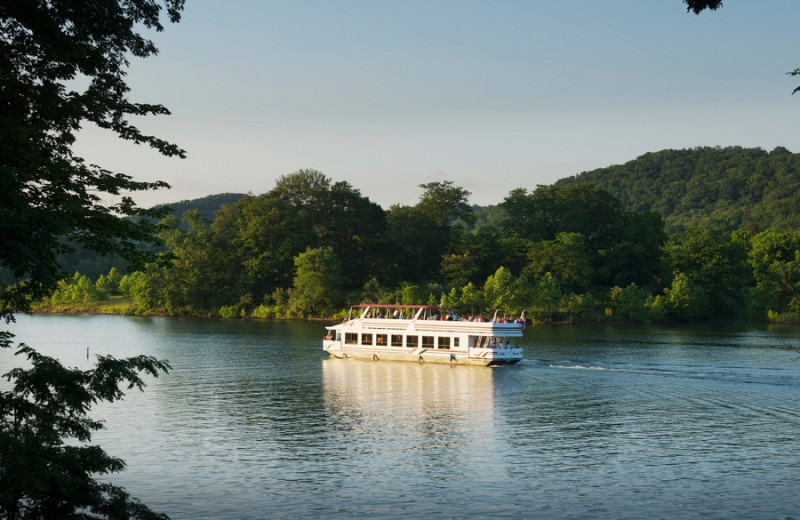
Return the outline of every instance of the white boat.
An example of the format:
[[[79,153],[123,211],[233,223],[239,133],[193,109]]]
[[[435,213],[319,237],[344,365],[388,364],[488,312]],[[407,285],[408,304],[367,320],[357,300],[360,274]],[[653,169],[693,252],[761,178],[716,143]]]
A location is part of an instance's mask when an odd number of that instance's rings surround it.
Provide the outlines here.
[[[489,366],[514,364],[522,360],[522,348],[512,343],[510,339],[522,337],[525,324],[524,311],[518,320],[498,318],[497,314],[490,320],[460,318],[452,313],[443,313],[439,307],[419,305],[360,304],[351,307],[346,318],[342,323],[327,327],[327,333],[323,340],[323,350],[337,358],[346,359],[350,358],[367,360],[406,361]]]

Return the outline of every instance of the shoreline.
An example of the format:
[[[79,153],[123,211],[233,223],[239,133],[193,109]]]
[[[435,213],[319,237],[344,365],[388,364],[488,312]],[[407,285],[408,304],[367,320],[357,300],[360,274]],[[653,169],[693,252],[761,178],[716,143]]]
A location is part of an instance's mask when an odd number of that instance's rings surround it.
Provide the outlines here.
[[[106,309],[102,307],[62,307],[44,306],[32,309],[30,313],[19,313],[22,314],[107,315],[146,317],[181,318],[263,321],[291,321],[332,322],[341,321],[335,317],[300,317],[278,316],[264,318],[249,316],[224,317],[219,315],[207,314],[178,313],[174,314],[166,313],[136,313],[130,308],[110,307]],[[698,324],[717,323],[745,323],[779,325],[800,325],[800,321],[784,320],[773,320],[733,319],[714,319],[687,321],[675,321],[663,320],[650,322],[613,319],[605,320],[577,320],[530,321],[531,326],[549,325],[554,326],[614,325],[614,326],[655,324],[664,325]]]

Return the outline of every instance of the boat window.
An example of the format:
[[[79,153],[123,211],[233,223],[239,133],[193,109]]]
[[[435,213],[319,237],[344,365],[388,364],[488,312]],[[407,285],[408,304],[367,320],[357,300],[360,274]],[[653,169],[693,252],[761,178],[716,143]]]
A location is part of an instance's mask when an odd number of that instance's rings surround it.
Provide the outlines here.
[[[345,333],[345,344],[357,344],[358,342],[358,334],[356,333]]]
[[[418,345],[418,336],[416,335],[408,335],[406,339],[406,346],[409,347],[417,347]]]
[[[394,334],[392,335],[391,336],[391,346],[396,347],[402,347],[402,335],[398,335]]]
[[[422,339],[422,347],[425,348],[434,348],[434,337],[432,336],[423,336]]]
[[[439,337],[438,340],[438,348],[441,349],[449,349],[450,347],[450,337]]]
[[[361,339],[361,344],[364,345],[372,345],[373,343],[373,335],[370,333],[363,333]]]
[[[387,344],[387,338],[388,338],[387,334],[376,334],[376,345],[381,346],[386,346]]]
[[[459,339],[460,338],[457,337],[453,338],[453,347],[459,347]]]

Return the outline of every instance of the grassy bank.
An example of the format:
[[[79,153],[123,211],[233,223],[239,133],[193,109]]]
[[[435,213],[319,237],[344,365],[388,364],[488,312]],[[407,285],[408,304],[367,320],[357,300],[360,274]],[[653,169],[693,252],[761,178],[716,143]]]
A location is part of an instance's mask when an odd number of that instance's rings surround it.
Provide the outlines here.
[[[78,302],[66,304],[52,304],[49,302],[41,302],[35,303],[32,307],[33,311],[37,313],[54,313],[77,314],[85,313],[89,314],[132,315],[136,315],[136,306],[133,298],[122,296],[112,296],[107,299],[103,300],[88,302]]]

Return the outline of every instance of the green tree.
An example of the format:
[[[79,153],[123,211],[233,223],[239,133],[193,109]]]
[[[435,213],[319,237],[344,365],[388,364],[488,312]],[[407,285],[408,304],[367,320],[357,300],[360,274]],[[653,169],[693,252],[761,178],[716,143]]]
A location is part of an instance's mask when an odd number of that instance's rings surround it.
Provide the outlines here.
[[[588,287],[593,272],[586,239],[582,234],[562,232],[557,234],[554,240],[543,241],[532,244],[528,254],[529,262],[526,268],[523,272],[532,279],[538,279],[549,271],[571,290],[582,291]]]
[[[638,287],[635,283],[632,283],[625,288],[615,286],[610,290],[609,297],[615,313],[615,317],[633,321],[643,321],[647,318],[648,310],[646,306],[647,299],[649,295],[646,291]]]
[[[463,310],[461,304],[461,299],[460,292],[461,292],[458,288],[454,287],[447,293],[442,295],[440,305],[442,308],[451,310],[457,314],[462,314]]]
[[[100,293],[106,295],[117,295],[121,294],[120,289],[120,283],[122,276],[116,267],[112,267],[107,274],[102,275],[97,279],[96,286]]]
[[[702,287],[693,282],[685,273],[677,273],[674,278],[670,287],[664,289],[665,299],[665,306],[668,314],[673,318],[679,320],[694,320],[708,316],[709,311],[708,302],[709,297]]]
[[[484,299],[482,291],[470,281],[466,286],[462,287],[460,294],[460,309],[462,309],[462,313],[471,316],[475,316],[479,314],[484,305]]]
[[[437,225],[449,225],[458,218],[470,225],[475,220],[472,208],[468,203],[470,192],[460,187],[454,185],[452,181],[423,183],[419,186],[424,190],[416,207],[418,211],[432,219]]]
[[[15,312],[29,311],[31,302],[48,296],[62,276],[57,257],[75,245],[103,254],[117,252],[132,263],[141,263],[154,255],[139,248],[142,243],[154,243],[152,220],[119,217],[161,216],[162,212],[141,210],[127,193],[164,187],[165,182],[146,183],[90,164],[73,153],[76,133],[87,121],[133,143],[147,145],[168,156],[185,156],[179,147],[143,133],[130,123],[132,117],[169,113],[163,106],[129,101],[126,75],[130,57],[143,58],[156,54],[156,46],[137,31],[164,29],[161,23],[164,7],[171,22],[178,22],[184,0],[136,0],[93,2],[60,0],[43,2],[5,1],[0,4],[0,205],[0,269],[12,273],[13,283],[0,287],[0,316],[10,322]],[[13,369],[4,376],[12,388],[0,390],[0,517],[14,520],[66,518],[80,509],[113,518],[162,518],[106,480],[99,481],[92,477],[122,470],[123,462],[90,445],[91,433],[103,426],[86,415],[98,401],[116,401],[122,397],[119,384],[142,388],[141,371],[154,376],[169,369],[168,363],[144,356],[119,360],[100,357],[94,369],[85,371],[64,369],[57,361],[21,344],[17,352],[27,357],[30,369]],[[12,333],[1,331],[0,348],[12,348]]]
[[[200,210],[187,210],[183,215],[183,226],[178,226],[176,219],[171,216],[166,219],[166,231],[162,232],[162,236],[170,250],[172,261],[168,269],[168,292],[178,297],[170,303],[171,308],[186,307],[203,311],[211,311],[225,304],[234,303],[237,298],[233,291],[236,276],[228,262],[230,248],[228,243],[216,233],[209,223],[202,218]]]
[[[751,295],[751,303],[758,303],[760,308],[753,309],[756,316],[763,318],[769,309],[778,313],[800,311],[798,307],[800,300],[800,233],[796,231],[783,231],[769,229],[755,235],[749,240],[747,261],[751,268],[755,282],[756,293]]]
[[[643,288],[660,289],[661,280],[666,277],[666,268],[663,262],[662,250],[667,238],[662,217],[655,213],[626,211],[622,216],[624,224],[617,239],[600,252],[593,265],[593,285],[606,287],[615,285],[624,286],[634,283]]]
[[[519,316],[524,309],[532,290],[528,279],[523,275],[516,277],[506,267],[500,267],[495,273],[487,278],[483,288],[483,300],[486,312],[491,316],[498,310],[498,318],[503,316],[510,317]]]
[[[245,196],[236,204],[238,219],[235,230],[236,235],[232,242],[234,253],[239,257],[242,269],[240,286],[244,292],[252,295],[254,302],[261,302],[277,289],[285,289],[292,285],[294,266],[294,258],[314,242],[313,232],[308,212],[299,212],[290,202],[268,195]]]
[[[442,257],[448,246],[442,235],[446,229],[412,207],[395,205],[391,207],[387,214],[387,242],[386,255],[380,266],[381,280],[388,285],[393,286],[403,282],[424,283],[434,279],[441,268]]]
[[[469,252],[457,253],[446,254],[442,257],[440,273],[445,282],[454,287],[459,287],[465,285],[475,278],[479,272],[479,267],[477,264],[477,259]]]
[[[574,321],[576,317],[586,319],[595,317],[594,314],[596,312],[597,302],[591,293],[577,294],[570,292],[563,295],[560,301],[560,306],[564,308],[570,321]]]
[[[556,310],[557,310],[562,299],[563,294],[560,282],[552,273],[547,272],[540,278],[536,282],[533,287],[533,292],[532,303],[542,310],[547,321],[551,321]]]
[[[515,278],[509,270],[501,266],[494,274],[489,276],[484,284],[483,290],[484,294],[485,309],[491,316],[495,311],[499,311],[501,316],[504,314],[510,314],[512,308],[515,304],[514,284]]]
[[[294,315],[304,317],[313,315],[330,316],[342,304],[341,291],[341,264],[331,247],[314,249],[309,248],[295,258],[294,262],[296,270],[293,286],[289,294],[289,308]]]
[[[743,246],[733,240],[731,234],[719,228],[706,228],[693,228],[674,238],[665,246],[665,252],[673,270],[682,273],[709,296],[714,296],[706,301],[710,306],[707,313],[714,316],[735,317],[743,309],[744,289],[750,280],[750,273],[746,263],[746,252]]]
[[[287,203],[310,227],[305,237],[308,241],[305,246],[315,248],[331,247],[347,269],[342,275],[342,281],[350,290],[361,286],[369,279],[370,272],[379,261],[378,257],[383,245],[381,240],[385,227],[385,211],[377,204],[372,202],[347,182],[334,182],[316,169],[303,169],[278,179],[274,188],[266,196]]]
[[[51,296],[50,300],[53,305],[87,304],[99,299],[100,293],[93,282],[87,276],[76,272],[71,278],[66,278],[58,282],[56,289]]]
[[[532,241],[554,240],[557,234],[562,232],[579,233],[585,237],[591,250],[597,251],[605,248],[618,236],[623,226],[623,214],[619,201],[604,189],[588,184],[563,186],[540,186],[530,194],[524,189],[513,190],[501,205],[510,216],[506,222],[507,231]]]

